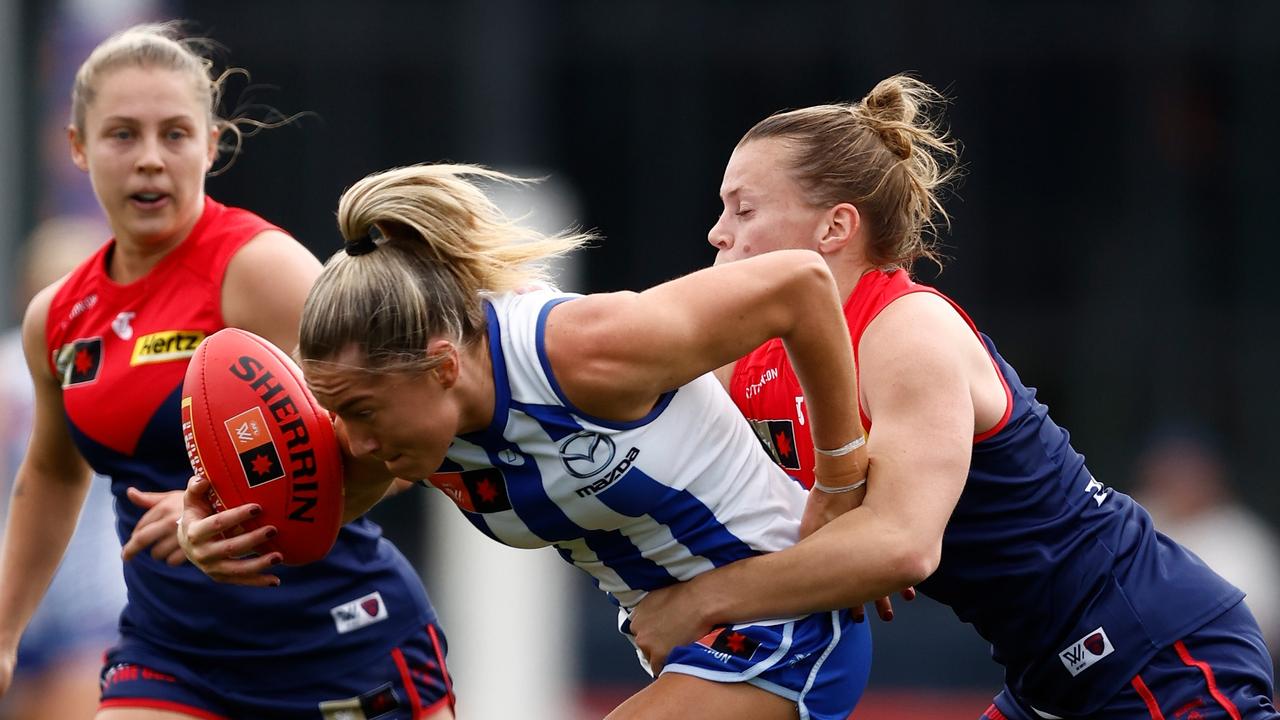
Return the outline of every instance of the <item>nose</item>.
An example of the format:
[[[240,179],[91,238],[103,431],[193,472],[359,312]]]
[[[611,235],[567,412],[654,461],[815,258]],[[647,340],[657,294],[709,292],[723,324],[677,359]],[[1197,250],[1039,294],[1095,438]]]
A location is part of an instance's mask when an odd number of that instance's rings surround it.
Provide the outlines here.
[[[707,238],[709,243],[718,250],[723,251],[727,250],[733,246],[732,236],[724,229],[724,215],[721,216],[709,231]]]
[[[378,451],[381,446],[372,432],[349,424],[342,424],[345,431],[349,448],[353,456],[358,459],[369,457]]]
[[[136,169],[142,173],[151,174],[161,171],[164,167],[164,162],[162,157],[158,138],[147,136],[142,142],[141,149],[136,162]]]

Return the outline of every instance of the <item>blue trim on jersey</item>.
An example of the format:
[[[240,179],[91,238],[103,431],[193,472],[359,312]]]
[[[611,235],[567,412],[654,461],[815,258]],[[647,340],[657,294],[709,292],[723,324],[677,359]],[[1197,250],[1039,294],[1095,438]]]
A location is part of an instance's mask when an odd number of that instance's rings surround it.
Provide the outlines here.
[[[536,347],[538,358],[547,379],[554,393],[564,406],[575,414],[601,427],[623,430],[640,427],[650,422],[663,412],[678,390],[671,390],[661,395],[650,412],[643,417],[633,421],[618,421],[599,418],[584,412],[570,401],[563,391],[551,367],[545,346],[545,323],[550,310],[559,304],[577,298],[573,297],[564,297],[551,300],[540,309],[536,327]]]
[[[527,404],[512,400],[511,407],[522,412],[535,420],[551,439],[557,442],[584,429],[568,409],[558,405]]]
[[[459,510],[465,518],[469,521],[480,531],[493,540],[499,542],[503,542],[493,532],[484,518],[483,514],[471,512],[459,507]]]
[[[484,446],[491,464],[502,469],[507,482],[507,491],[513,510],[530,531],[548,543],[554,543],[581,539],[596,556],[597,560],[618,574],[628,586],[637,589],[654,589],[674,584],[677,580],[658,564],[642,556],[639,550],[629,538],[617,531],[589,530],[572,521],[546,492],[538,466],[533,456],[523,452],[516,446],[504,440],[505,450],[519,454],[523,461],[519,466],[504,461],[498,456],[502,450],[496,450],[491,446]],[[492,535],[486,523],[482,529]],[[473,524],[482,527],[474,519]]]
[[[686,490],[677,489],[658,482],[633,466],[620,480],[595,495],[608,507],[618,513],[632,517],[650,516],[655,522],[668,527],[673,537],[694,555],[704,557],[716,567],[759,554],[725,527],[702,501]],[[638,587],[645,590],[655,589],[650,587]]]
[[[496,311],[492,304],[486,300],[484,304],[488,326],[487,328],[495,394],[494,412],[490,424],[486,429],[462,436],[465,439],[472,437],[482,437],[501,441],[508,417],[508,410],[511,400],[511,392],[501,340],[501,330]]]
[[[679,581],[664,568],[652,560],[643,556],[639,550],[626,535],[618,531],[589,531],[583,539],[589,548],[594,552],[601,563],[616,573],[630,589],[648,591],[663,588]]]
[[[533,456],[523,452],[518,447],[503,439],[499,448],[489,445],[483,445],[489,461],[493,467],[500,468],[506,481],[507,491],[513,512],[536,536],[549,543],[581,537],[586,531],[568,518],[561,509],[548,495],[542,481],[541,473]],[[518,465],[502,461],[498,456],[500,451],[517,453],[523,461]]]

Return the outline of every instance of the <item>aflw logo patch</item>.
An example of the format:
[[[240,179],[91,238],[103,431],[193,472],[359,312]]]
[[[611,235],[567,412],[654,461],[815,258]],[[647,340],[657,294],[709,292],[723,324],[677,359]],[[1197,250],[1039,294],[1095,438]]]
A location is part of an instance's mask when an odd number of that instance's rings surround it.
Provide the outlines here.
[[[375,592],[331,609],[331,613],[338,633],[343,634],[356,630],[388,618],[389,614],[379,592]]]
[[[1114,648],[1102,627],[1095,630],[1059,653],[1060,659],[1074,678],[1086,669],[1108,655],[1114,653]]]
[[[206,335],[200,331],[171,330],[141,336],[137,339],[130,361],[131,366],[152,363],[158,363],[190,358]]]
[[[249,487],[255,487],[281,478],[285,475],[280,457],[260,408],[255,407],[223,422],[241,461]]]

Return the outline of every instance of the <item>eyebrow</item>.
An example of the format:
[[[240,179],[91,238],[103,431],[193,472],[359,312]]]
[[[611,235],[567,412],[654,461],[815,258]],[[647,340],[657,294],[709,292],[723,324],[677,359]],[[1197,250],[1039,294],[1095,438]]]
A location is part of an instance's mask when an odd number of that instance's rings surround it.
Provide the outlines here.
[[[332,409],[336,413],[343,414],[348,412],[357,406],[371,398],[371,394],[366,392],[346,399]]]
[[[140,122],[138,118],[122,115],[116,115],[104,118],[103,123],[129,123],[136,124]],[[180,122],[195,123],[193,116],[183,114],[164,118],[158,122],[162,125]]]

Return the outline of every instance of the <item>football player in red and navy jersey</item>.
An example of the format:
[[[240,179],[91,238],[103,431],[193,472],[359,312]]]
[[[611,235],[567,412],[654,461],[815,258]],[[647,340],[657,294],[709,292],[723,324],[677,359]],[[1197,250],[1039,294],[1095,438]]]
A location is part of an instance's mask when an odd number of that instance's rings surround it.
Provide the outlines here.
[[[35,297],[24,316],[23,338],[26,361],[36,386],[34,429],[26,457],[18,472],[0,567],[0,694],[10,685],[17,643],[67,545],[94,470],[111,479],[130,601],[120,617],[120,642],[105,655],[98,720],[179,720],[183,718],[336,718],[368,715],[402,720],[452,717],[452,694],[444,662],[444,640],[416,572],[367,519],[345,525],[331,553],[318,563],[279,570],[279,588],[245,588],[215,583],[187,562],[176,537],[184,489],[190,476],[180,425],[181,388],[187,364],[200,340],[224,327],[243,327],[288,350],[296,347],[302,303],[320,268],[317,260],[289,235],[251,212],[218,203],[204,194],[204,178],[218,156],[220,136],[235,126],[215,115],[220,81],[212,79],[198,40],[182,39],[173,24],[137,26],[103,41],[80,68],[73,93],[72,159],[88,175],[114,235],[89,260]],[[259,509],[250,505],[235,509],[246,516]]]
[[[881,82],[860,102],[787,111],[762,120],[740,141],[726,168],[721,193],[725,210],[709,234],[720,264],[789,248],[807,248],[823,256],[841,291],[859,373],[857,405],[869,438],[868,488],[864,503],[789,549],[735,563],[646,596],[630,619],[638,645],[660,664],[670,648],[698,637],[710,627],[758,617],[855,606],[911,585],[950,607],[992,644],[993,658],[1005,667],[1005,686],[983,716],[990,720],[1056,718],[1165,718],[1195,707],[1196,718],[1275,718],[1271,659],[1242,594],[1189,552],[1157,532],[1143,507],[1093,477],[1043,405],[957,304],[909,276],[915,259],[938,259],[927,231],[940,207],[937,190],[952,176],[956,151],[929,114],[942,97],[919,80],[897,75]],[[807,430],[807,404],[780,344],[771,341],[720,372],[734,399],[780,465],[799,451],[791,475],[809,486],[815,454],[834,450],[814,444]]]

